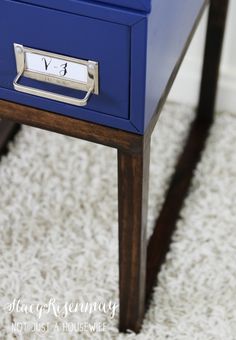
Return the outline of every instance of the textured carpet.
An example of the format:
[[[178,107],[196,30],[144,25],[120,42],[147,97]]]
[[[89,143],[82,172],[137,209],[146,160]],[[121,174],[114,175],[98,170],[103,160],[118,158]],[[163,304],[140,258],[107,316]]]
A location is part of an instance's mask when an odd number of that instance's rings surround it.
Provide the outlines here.
[[[129,339],[221,340],[236,340],[236,123],[236,117],[227,113],[217,115],[201,161],[196,171],[191,190],[181,215],[170,252],[159,276],[159,285],[156,289],[140,335],[120,335],[117,330],[118,318],[117,306],[118,300],[118,256],[116,152],[112,149],[31,128],[25,126],[10,147],[10,153],[0,162],[0,339],[60,339]],[[161,206],[168,183],[186,135],[187,128],[194,117],[193,111],[186,106],[167,104],[152,139],[150,201],[148,235],[151,233],[153,222]],[[80,309],[66,314],[66,307],[70,303],[79,303]],[[53,308],[49,309],[50,299],[53,305],[62,307],[57,314]],[[13,308],[14,299],[21,308]],[[31,305],[39,308],[30,310]],[[97,311],[98,302],[101,308]]]

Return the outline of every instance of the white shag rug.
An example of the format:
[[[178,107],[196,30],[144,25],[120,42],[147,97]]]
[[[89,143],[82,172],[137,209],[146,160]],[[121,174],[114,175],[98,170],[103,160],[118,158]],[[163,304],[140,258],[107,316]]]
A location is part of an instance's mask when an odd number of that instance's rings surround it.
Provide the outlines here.
[[[118,247],[116,153],[113,149],[27,127],[23,128],[10,148],[10,153],[0,162],[0,339],[6,340],[17,339],[29,340],[38,339],[126,339],[223,340],[236,340],[236,125],[236,117],[227,113],[217,115],[201,161],[196,171],[192,186],[175,233],[171,250],[159,276],[159,282],[140,334],[119,334],[117,329],[118,319]],[[161,206],[168,183],[186,135],[187,129],[194,116],[193,111],[186,106],[167,104],[152,139],[150,201],[148,234],[150,235],[153,222]],[[68,303],[79,308],[68,311]]]

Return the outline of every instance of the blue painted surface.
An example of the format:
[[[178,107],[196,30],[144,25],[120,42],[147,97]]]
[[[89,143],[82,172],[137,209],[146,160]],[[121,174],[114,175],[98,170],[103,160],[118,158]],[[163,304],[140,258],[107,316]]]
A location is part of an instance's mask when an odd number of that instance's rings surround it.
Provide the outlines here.
[[[103,4],[111,6],[116,6],[122,8],[137,10],[145,12],[150,12],[151,8],[151,4],[152,0],[17,0],[20,2],[25,2],[33,4],[37,4],[42,6],[46,6],[50,8],[52,5],[52,8],[56,8],[61,5],[64,9],[68,8],[68,6],[72,7],[76,3],[82,6],[82,3],[95,3]]]
[[[151,0],[94,0],[96,1],[104,3],[111,5],[116,5],[122,7],[130,8],[143,11],[146,12],[150,12],[151,8]],[[155,1],[157,0],[153,0]]]
[[[136,133],[139,133],[133,124],[129,120],[120,118],[114,116],[103,114],[99,112],[93,111],[87,109],[81,108],[75,113],[74,107],[72,105],[62,104],[58,102],[42,99],[32,96],[26,95],[22,93],[18,92],[14,92],[8,89],[0,88],[0,98],[14,102],[23,104],[45,110],[58,113],[63,115],[93,122],[98,124],[116,128]]]
[[[152,10],[150,14],[144,12],[150,10],[151,0],[98,0],[94,1],[76,0],[0,0],[0,39],[1,43],[0,66],[0,98],[5,99],[81,119],[137,133],[143,134],[164,91],[177,60],[178,60],[189,33],[204,1],[205,0],[152,0]],[[17,92],[12,88],[12,82],[16,74],[15,61],[13,47],[14,42],[30,47],[73,57],[98,61],[100,66],[100,79],[101,93],[98,97],[94,95],[86,108],[81,108]],[[64,94],[82,97],[84,93],[24,79],[26,84],[45,89],[51,89]],[[129,6],[129,10],[125,10],[125,6]],[[118,2],[122,8],[117,6]]]
[[[147,59],[146,61],[147,41],[147,28],[148,18],[146,17],[134,26],[133,24],[132,31],[131,54],[131,61],[132,59],[131,68],[131,73],[130,77],[131,85],[131,90],[130,113],[130,119],[137,129],[139,131],[143,134],[144,128],[145,97],[146,70]]]
[[[30,4],[51,9],[54,9],[69,13],[77,14],[107,21],[114,22],[130,26],[142,19],[144,13],[137,11],[131,11],[132,7],[129,11],[128,8],[108,5],[104,4],[103,2],[90,0],[14,0],[17,2]],[[0,0],[0,5],[3,0]],[[131,0],[131,2],[135,0]]]
[[[89,110],[98,111],[102,113],[128,119],[129,117],[129,87],[130,57],[130,30],[127,26],[106,22],[85,17],[46,9],[37,6],[25,5],[10,1],[4,1],[1,5],[0,18],[0,32],[4,32],[3,40],[1,44],[0,63],[1,87],[7,88],[13,90],[12,82],[16,74],[15,61],[13,46],[14,42],[26,46],[47,51],[52,51],[56,53],[82,59],[99,61],[100,85],[100,96],[92,96],[87,107]],[[84,96],[83,92],[77,92],[73,93],[73,90],[60,88],[64,91],[65,95],[72,96],[76,94],[80,99]],[[39,83],[38,88],[49,90],[49,85]],[[13,13],[18,13],[14,18],[14,26],[9,19]],[[28,80],[28,85],[34,84],[32,80]],[[27,24],[22,25],[22,17]]]
[[[146,86],[146,91],[145,116],[144,129],[146,128],[157,106],[158,102],[161,98],[174,67],[181,54],[183,48],[193,25],[204,3],[204,0],[179,0],[175,1],[171,0],[162,0],[157,1],[153,0],[152,11],[149,17],[148,23],[147,48],[147,63]]]

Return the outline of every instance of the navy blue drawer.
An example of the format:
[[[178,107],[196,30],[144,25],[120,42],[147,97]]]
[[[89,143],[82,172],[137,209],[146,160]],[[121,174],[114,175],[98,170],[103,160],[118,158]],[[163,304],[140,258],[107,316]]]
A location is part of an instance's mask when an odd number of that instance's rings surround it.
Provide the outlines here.
[[[161,99],[176,63],[180,56],[192,27],[205,0],[180,0],[176,1],[168,0],[99,0],[95,1],[77,0],[1,0],[0,5],[0,98],[47,110],[61,114],[137,133],[143,134],[151,119],[157,105]],[[16,91],[13,86],[13,81],[17,73],[13,44],[15,43],[34,49],[79,59],[96,61],[99,65],[99,95],[92,95],[86,107],[80,107]],[[66,96],[81,98],[85,95],[83,91],[73,90],[25,78],[22,80],[25,85],[47,91],[58,92]]]
[[[151,8],[151,0],[96,0],[110,5],[116,5],[121,7],[130,8],[143,11],[145,12],[149,12]]]
[[[13,51],[13,44],[16,43],[33,48],[87,60],[91,59],[99,62],[100,84],[100,96],[92,96],[88,105],[88,109],[111,115],[128,119],[129,111],[129,76],[130,68],[129,64],[130,56],[130,33],[127,26],[112,23],[76,15],[69,14],[58,11],[50,10],[35,6],[27,5],[23,5],[12,1],[2,0],[0,15],[0,32],[5,32],[1,38],[0,69],[1,78],[0,82],[2,87],[13,90],[12,82],[16,74],[15,65],[15,59]],[[76,96],[73,90],[65,89],[65,94],[69,96]],[[78,92],[78,98],[84,95]],[[17,14],[12,17],[13,12]],[[44,89],[48,85],[43,85]]]

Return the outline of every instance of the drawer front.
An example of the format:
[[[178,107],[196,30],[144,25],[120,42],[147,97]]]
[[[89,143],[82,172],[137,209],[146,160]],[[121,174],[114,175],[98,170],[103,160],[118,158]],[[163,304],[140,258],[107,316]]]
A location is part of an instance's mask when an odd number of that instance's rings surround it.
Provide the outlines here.
[[[83,10],[84,6],[93,4],[94,9],[100,5],[104,7],[111,6],[111,7],[115,6],[121,10],[125,9],[129,9],[131,11],[135,10],[135,12],[140,11],[144,13],[150,12],[152,0],[89,0],[91,1],[85,0],[30,0],[16,0],[14,1],[25,3],[35,4],[39,5],[43,7],[52,8],[64,9],[64,11],[68,11],[76,14],[76,9]],[[95,14],[98,15],[98,12]],[[153,1],[159,1],[155,0]]]
[[[88,104],[84,109],[85,120],[86,118],[86,110],[125,119],[129,119],[129,97],[130,93],[129,86],[130,62],[130,30],[128,26],[123,25],[90,18],[72,14],[8,0],[1,0],[0,9],[0,34],[1,38],[0,59],[0,87],[14,91],[13,86],[13,81],[16,75],[16,64],[13,45],[16,43],[35,49],[85,60],[92,60],[98,62],[99,66],[99,95],[92,95]],[[57,91],[67,96],[80,98],[84,97],[85,92],[61,87],[56,87],[42,82],[38,82],[28,79],[24,79],[23,83],[29,86],[48,91]],[[24,94],[24,104],[31,105],[32,95]],[[48,99],[38,98],[41,108],[43,102],[48,102]]]
[[[97,1],[109,4],[111,5],[115,5],[132,9],[140,10],[145,12],[149,12],[151,8],[151,0],[97,0]],[[154,0],[156,1],[158,0]]]

